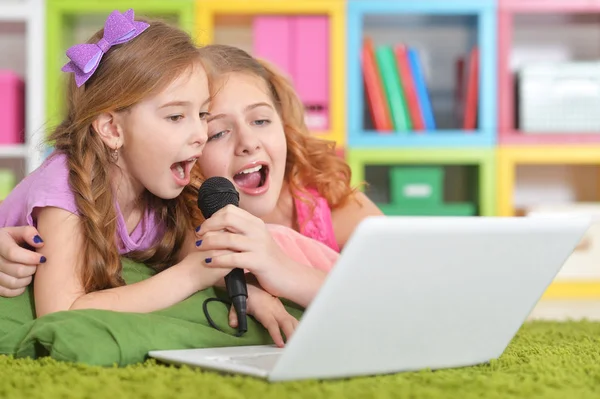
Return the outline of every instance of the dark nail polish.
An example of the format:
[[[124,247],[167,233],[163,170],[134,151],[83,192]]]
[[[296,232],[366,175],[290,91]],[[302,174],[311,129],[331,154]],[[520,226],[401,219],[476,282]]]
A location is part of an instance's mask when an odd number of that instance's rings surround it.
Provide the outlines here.
[[[41,256],[40,261],[40,263],[44,263],[46,262],[46,258],[45,256]]]
[[[198,232],[200,231],[201,226],[197,226],[199,227],[196,227],[195,231]]]
[[[33,239],[34,243],[42,243],[43,241],[39,235],[35,235]]]
[[[201,245],[202,241],[203,240],[198,240],[197,242],[196,240],[196,245],[197,247]]]
[[[206,262],[207,264],[212,262],[212,258],[206,258],[205,260],[205,264]]]

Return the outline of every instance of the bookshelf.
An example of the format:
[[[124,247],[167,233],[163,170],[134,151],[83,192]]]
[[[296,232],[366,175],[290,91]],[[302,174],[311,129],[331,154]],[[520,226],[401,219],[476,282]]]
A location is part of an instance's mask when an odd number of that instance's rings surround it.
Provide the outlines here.
[[[532,29],[532,25],[537,25],[538,32],[548,32],[550,38],[543,39],[543,46],[551,48],[586,45],[569,38],[568,30],[579,29],[585,24],[592,26],[597,24],[597,16],[600,16],[600,2],[585,0],[554,0],[550,1],[528,0],[499,0],[498,9],[498,16],[499,38],[498,44],[499,78],[498,88],[499,110],[499,142],[503,145],[554,145],[558,144],[573,145],[583,144],[600,145],[600,133],[554,132],[530,132],[526,133],[520,130],[516,118],[515,86],[516,80],[513,63],[514,49],[521,30]],[[594,39],[586,39],[588,51],[575,51],[572,55],[575,60],[600,56],[600,53],[592,54],[597,45],[588,43]],[[558,16],[575,17],[570,21],[557,21]],[[543,60],[544,55],[540,55],[535,61]],[[556,32],[557,26],[563,28],[562,32]],[[535,43],[527,42],[528,46],[535,46]],[[554,29],[555,35],[550,35]],[[590,14],[597,14],[596,18]]]
[[[496,86],[495,82],[496,70],[496,13],[493,1],[417,1],[348,1],[348,53],[347,63],[348,73],[348,140],[350,147],[377,147],[382,146],[427,148],[444,147],[487,147],[495,145],[496,109]],[[365,120],[365,93],[360,59],[364,36],[376,35],[380,26],[389,25],[393,29],[408,25],[415,29],[430,25],[435,27],[436,23],[451,24],[465,31],[468,38],[462,40],[467,42],[462,51],[466,53],[473,44],[479,46],[479,77],[478,124],[475,130],[461,130],[459,126],[419,132],[394,132],[387,134],[369,129]],[[436,118],[440,116],[440,112],[436,112],[435,101],[436,93],[428,86]],[[400,42],[400,39],[392,39],[388,36],[379,39],[379,44],[395,44],[390,41]],[[444,67],[451,71],[454,60],[446,61]],[[407,29],[402,31],[408,42],[410,33]],[[452,80],[452,72],[446,72],[448,80]],[[412,37],[413,42],[419,44],[420,38]],[[448,91],[447,87],[440,89]]]
[[[44,89],[45,85],[43,63],[45,51],[44,43],[39,39],[44,36],[45,28],[45,2],[41,0],[10,0],[0,2],[0,28],[6,25],[11,32],[10,25],[23,32],[25,47],[17,52],[25,57],[16,61],[22,66],[23,70],[17,70],[13,60],[6,59],[0,62],[0,69],[7,68],[22,76],[25,82],[24,123],[25,127],[24,138],[24,143],[0,145],[0,164],[2,168],[11,168],[15,173],[17,181],[35,169],[41,164],[43,157],[43,147],[42,149],[44,118]],[[4,29],[0,29],[0,38],[3,34]],[[11,63],[7,66],[4,62]]]
[[[572,50],[574,60],[600,58],[600,35],[584,35],[581,30],[593,30],[600,18],[600,0],[312,0],[170,0],[0,0],[0,25],[16,26],[25,45],[23,72],[26,76],[26,128],[24,144],[0,145],[0,168],[6,164],[28,173],[37,167],[47,154],[42,145],[45,133],[56,124],[62,109],[62,88],[65,76],[59,70],[66,61],[64,53],[67,48],[101,26],[110,10],[134,8],[136,15],[159,16],[172,20],[192,34],[199,44],[221,43],[240,45],[247,50],[252,48],[252,21],[258,16],[328,16],[329,48],[328,83],[329,129],[313,133],[337,143],[339,153],[348,160],[353,172],[353,183],[371,179],[379,171],[382,176],[364,189],[385,205],[392,191],[391,170],[397,168],[441,168],[447,179],[455,179],[460,188],[455,194],[444,191],[444,201],[474,203],[477,215],[488,216],[522,215],[519,190],[531,183],[544,184],[546,177],[559,170],[563,184],[579,185],[575,178],[585,176],[590,183],[584,195],[575,194],[575,201],[600,200],[600,133],[544,132],[523,133],[517,122],[514,63],[521,45],[536,51],[548,45],[563,45]],[[364,37],[372,37],[375,45],[404,43],[418,49],[422,57],[423,70],[436,121],[436,129],[384,132],[376,131],[368,113],[361,61]],[[475,44],[479,50],[479,64],[477,108],[479,115],[474,129],[466,129],[452,117],[454,62],[458,55],[466,56]],[[552,284],[546,295],[552,298],[600,298],[600,286],[585,282]],[[549,200],[543,194],[533,192],[529,198],[534,203]],[[233,32],[243,42],[231,44]]]
[[[497,216],[514,216],[518,214],[514,202],[518,176],[517,169],[524,166],[533,166],[537,168],[550,167],[561,164],[579,168],[574,170],[572,176],[581,173],[585,168],[596,167],[595,176],[592,188],[589,180],[583,181],[581,185],[592,199],[584,202],[596,202],[600,200],[600,192],[598,184],[598,169],[600,165],[600,147],[596,146],[575,145],[567,148],[561,145],[530,146],[524,145],[506,145],[498,149],[497,175],[496,180],[498,188],[497,197]],[[592,280],[580,280],[556,279],[544,294],[544,299],[600,299],[600,281]],[[544,198],[537,198],[541,203],[545,203]],[[569,179],[572,183],[577,177],[573,176]]]
[[[571,165],[582,165],[600,166],[600,147],[596,146],[586,146],[582,145],[566,148],[560,145],[534,146],[521,146],[514,145],[510,146],[503,146],[498,149],[497,162],[497,177],[495,178],[498,187],[497,194],[498,216],[514,216],[518,214],[513,202],[515,194],[516,178],[516,168],[521,165],[535,165],[542,166],[562,164]],[[600,191],[595,199],[600,201]]]
[[[541,1],[529,0],[498,0],[498,27],[499,31],[498,52],[499,69],[498,76],[499,145],[496,183],[498,196],[497,211],[498,216],[523,215],[529,205],[550,204],[557,202],[598,202],[600,198],[598,186],[600,179],[600,131],[583,133],[573,132],[523,131],[517,116],[516,89],[517,77],[516,71],[524,62],[519,52],[520,47],[534,49],[533,54],[528,61],[581,61],[598,58],[600,54],[597,50],[599,42],[591,32],[597,32],[597,22],[600,15],[600,1],[566,0]],[[581,281],[555,280],[545,294],[544,298],[561,299],[600,298],[600,281]],[[545,195],[541,190],[537,192],[531,186],[542,186],[552,194],[551,186],[561,185],[562,196],[567,191],[572,198],[558,200]],[[525,175],[529,175],[528,187],[524,187]],[[518,193],[528,188],[529,193]]]
[[[191,33],[194,25],[194,0],[178,0],[174,1],[152,0],[114,0],[92,1],[64,0],[47,1],[47,27],[45,36],[46,58],[46,116],[50,130],[58,123],[63,110],[64,102],[56,100],[64,97],[63,90],[66,76],[59,70],[68,60],[64,52],[79,40],[85,40],[89,35],[102,27],[108,14],[115,9],[125,12],[128,8],[133,8],[137,16],[144,16],[159,17],[176,21],[180,27]],[[81,32],[81,37],[76,37],[75,31],[79,28],[85,30],[85,34]]]
[[[347,159],[351,166],[355,184],[369,177],[369,167],[378,166],[380,175],[400,166],[409,166],[405,173],[435,173],[432,169],[423,171],[422,167],[442,168],[444,175],[450,174],[468,185],[461,198],[475,205],[476,215],[493,215],[495,211],[495,187],[493,180],[495,173],[496,113],[496,9],[493,1],[382,1],[349,1],[347,14],[348,40],[347,62],[348,74],[348,148]],[[435,120],[435,129],[397,129],[395,125],[393,131],[376,131],[366,110],[369,106],[363,74],[364,38],[372,39],[375,55],[379,47],[392,46],[397,51],[397,45],[401,43],[408,48],[413,48],[420,54],[422,70]],[[477,109],[478,117],[475,129],[463,129],[462,121],[453,115],[453,85],[456,59],[467,55],[475,45],[479,48],[479,65]],[[388,203],[397,201],[389,196],[397,183],[390,177],[387,182],[379,181],[376,188],[365,188],[366,192],[381,206],[385,213],[392,214],[401,210]],[[448,214],[443,209],[434,206],[420,210],[416,209],[414,214]],[[450,172],[458,167],[464,169],[469,178]],[[374,191],[383,191],[388,194],[379,197]],[[383,93],[387,95],[383,81]],[[401,69],[398,55],[397,66]]]
[[[346,0],[301,0],[297,1],[263,0],[252,1],[238,0],[198,0],[196,10],[196,37],[199,43],[204,45],[216,43],[219,18],[230,16],[229,23],[250,24],[248,17],[263,16],[278,16],[323,15],[328,16],[329,26],[329,115],[329,128],[323,131],[313,132],[320,137],[336,142],[337,147],[342,148],[346,145],[345,141],[346,121],[345,59],[345,16]],[[234,43],[218,43],[234,45]]]

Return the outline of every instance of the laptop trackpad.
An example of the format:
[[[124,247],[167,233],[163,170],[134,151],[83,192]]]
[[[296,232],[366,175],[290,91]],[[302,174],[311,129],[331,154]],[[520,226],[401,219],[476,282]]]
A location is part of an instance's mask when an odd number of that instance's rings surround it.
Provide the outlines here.
[[[261,354],[257,354],[234,356],[225,356],[213,357],[211,360],[227,362],[243,365],[263,370],[269,371],[273,369],[276,363],[280,357],[282,353],[265,353]]]

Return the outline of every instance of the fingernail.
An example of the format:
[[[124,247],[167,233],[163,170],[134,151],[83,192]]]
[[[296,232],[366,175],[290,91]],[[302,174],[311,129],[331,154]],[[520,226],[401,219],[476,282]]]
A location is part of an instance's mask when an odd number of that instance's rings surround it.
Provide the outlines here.
[[[196,227],[195,231],[198,232],[200,231],[201,226],[197,226],[199,227]]]
[[[41,256],[40,261],[40,263],[44,263],[46,262],[46,258],[45,256]]]
[[[212,258],[206,258],[205,260],[205,264],[206,262],[207,264],[212,262]]]
[[[197,242],[196,240],[196,245],[197,247],[201,245],[202,241],[203,240],[198,240]]]
[[[35,235],[33,239],[34,243],[42,243],[43,241],[39,235]]]

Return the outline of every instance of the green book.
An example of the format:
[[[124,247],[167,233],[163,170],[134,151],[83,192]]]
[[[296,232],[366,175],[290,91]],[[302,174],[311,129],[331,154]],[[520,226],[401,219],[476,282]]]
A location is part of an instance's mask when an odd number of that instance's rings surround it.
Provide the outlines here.
[[[447,203],[445,204],[427,206],[406,206],[394,204],[377,204],[380,210],[387,216],[476,216],[477,209],[474,203]]]
[[[412,130],[412,124],[410,118],[405,96],[402,88],[395,55],[392,47],[388,45],[377,46],[376,53],[377,63],[390,109],[391,117],[395,131],[408,131]]]

